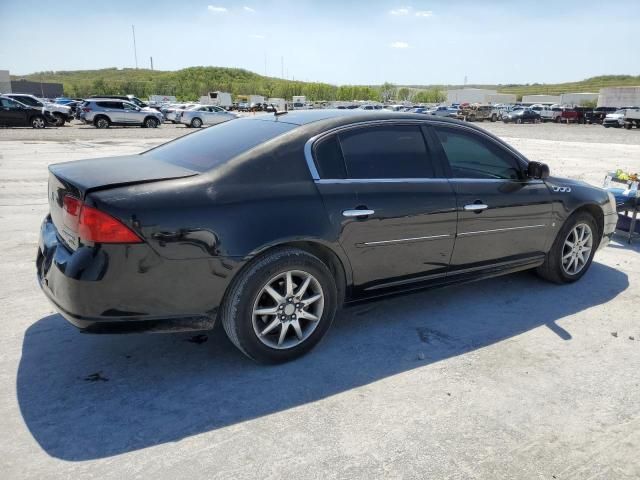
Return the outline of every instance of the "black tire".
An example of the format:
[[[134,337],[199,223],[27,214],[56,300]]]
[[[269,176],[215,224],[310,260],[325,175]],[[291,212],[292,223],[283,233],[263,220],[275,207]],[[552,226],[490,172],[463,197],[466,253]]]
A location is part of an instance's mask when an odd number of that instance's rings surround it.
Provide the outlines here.
[[[321,340],[333,322],[337,306],[337,288],[332,274],[327,266],[315,256],[303,250],[292,248],[277,248],[257,258],[240,272],[229,287],[220,311],[220,316],[224,329],[232,343],[247,356],[257,362],[273,364],[289,361],[306,354]],[[258,338],[253,325],[253,308],[263,287],[276,275],[293,270],[303,271],[312,275],[320,284],[324,297],[324,307],[317,325],[308,338],[296,345],[289,348],[279,349],[270,347]]]
[[[559,284],[565,284],[574,282],[580,279],[588,270],[592,262],[594,254],[598,247],[601,234],[593,216],[587,212],[577,212],[568,218],[560,230],[550,250],[547,254],[545,261],[541,266],[536,269],[536,273],[545,280]],[[572,275],[567,273],[562,266],[562,262],[563,248],[568,235],[575,226],[581,224],[586,224],[590,227],[593,237],[593,242],[589,257],[586,263],[578,273]]]
[[[143,126],[147,128],[156,128],[159,126],[159,122],[156,118],[152,117],[147,117],[144,121]]]
[[[46,123],[47,123],[45,119],[42,115],[34,115],[30,120],[30,124],[33,128],[38,129],[42,129],[46,127]]]
[[[497,118],[497,116],[494,112],[494,114],[492,114],[491,118],[491,122],[496,122]]]
[[[52,114],[55,119],[54,126],[59,127],[65,126],[64,125],[66,121],[63,115],[59,113],[54,113]]]
[[[111,124],[110,120],[105,116],[102,115],[95,118],[93,123],[96,128],[101,129],[109,128]]]
[[[562,121],[562,117],[561,116],[557,116],[555,119],[555,123],[560,123]]]
[[[632,123],[628,122],[624,124],[624,128],[628,130],[631,130],[632,127]]]
[[[195,128],[199,128],[202,127],[203,122],[202,121],[200,118],[195,118],[190,122],[190,126]]]
[[[523,122],[524,121],[520,118],[516,119],[515,123],[518,124],[522,124]]]

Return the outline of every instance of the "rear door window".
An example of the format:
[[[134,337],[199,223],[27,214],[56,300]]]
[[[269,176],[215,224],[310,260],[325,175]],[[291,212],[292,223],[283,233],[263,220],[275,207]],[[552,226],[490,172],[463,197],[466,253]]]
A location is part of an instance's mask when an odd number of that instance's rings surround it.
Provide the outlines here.
[[[320,178],[329,179],[342,179],[346,178],[346,170],[340,146],[337,135],[332,135],[321,140],[315,145],[314,152],[315,162]]]
[[[434,178],[434,171],[430,156],[420,127],[416,125],[382,125],[353,129],[339,134],[339,138],[348,178],[359,179]]]

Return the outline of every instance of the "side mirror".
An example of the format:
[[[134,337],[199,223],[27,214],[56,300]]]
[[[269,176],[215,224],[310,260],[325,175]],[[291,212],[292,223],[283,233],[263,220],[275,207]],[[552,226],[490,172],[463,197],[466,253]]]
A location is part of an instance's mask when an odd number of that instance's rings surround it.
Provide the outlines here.
[[[530,161],[528,165],[527,172],[527,177],[534,179],[544,179],[549,177],[550,171],[548,165],[544,163],[534,161]]]

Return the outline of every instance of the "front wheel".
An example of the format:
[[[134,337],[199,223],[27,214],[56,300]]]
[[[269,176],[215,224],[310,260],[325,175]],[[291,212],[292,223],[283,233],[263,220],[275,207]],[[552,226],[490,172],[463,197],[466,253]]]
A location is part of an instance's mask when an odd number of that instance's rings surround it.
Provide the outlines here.
[[[590,267],[595,252],[599,244],[598,228],[592,215],[585,212],[579,212],[568,219],[558,234],[551,249],[547,255],[544,264],[537,268],[537,272],[542,278],[559,284],[575,282],[583,276]]]
[[[145,119],[143,126],[147,128],[157,128],[159,124],[159,122],[156,118],[150,117],[149,117]]]
[[[63,115],[59,113],[53,113],[53,117],[55,118],[55,123],[53,124],[57,127],[61,127],[64,126],[65,122],[65,119]]]
[[[45,119],[41,116],[36,116],[31,119],[31,124],[32,128],[38,129],[42,129],[46,127],[46,123]]]
[[[283,248],[272,251],[257,259],[240,273],[230,286],[221,310],[222,323],[231,342],[253,360],[263,363],[279,363],[292,360],[310,351],[323,337],[332,323],[337,305],[337,288],[331,272],[321,260],[306,251],[292,248]]]
[[[191,124],[190,125],[195,128],[199,128],[201,127],[203,123],[201,119],[199,118],[194,118],[191,122]]]

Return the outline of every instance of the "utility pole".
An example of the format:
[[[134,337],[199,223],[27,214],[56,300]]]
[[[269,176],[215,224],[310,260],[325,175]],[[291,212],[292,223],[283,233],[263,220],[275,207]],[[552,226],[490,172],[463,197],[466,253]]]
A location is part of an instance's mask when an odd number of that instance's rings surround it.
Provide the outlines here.
[[[153,62],[153,58],[154,57],[150,56],[150,67],[153,72],[154,69]]]
[[[132,26],[133,40],[134,52],[135,64],[135,68],[138,69],[137,52],[136,44],[135,31],[135,27],[133,24]]]
[[[285,79],[284,70],[284,58],[285,57],[281,56],[281,78]]]
[[[264,55],[264,75],[267,76],[267,54],[265,50]]]

